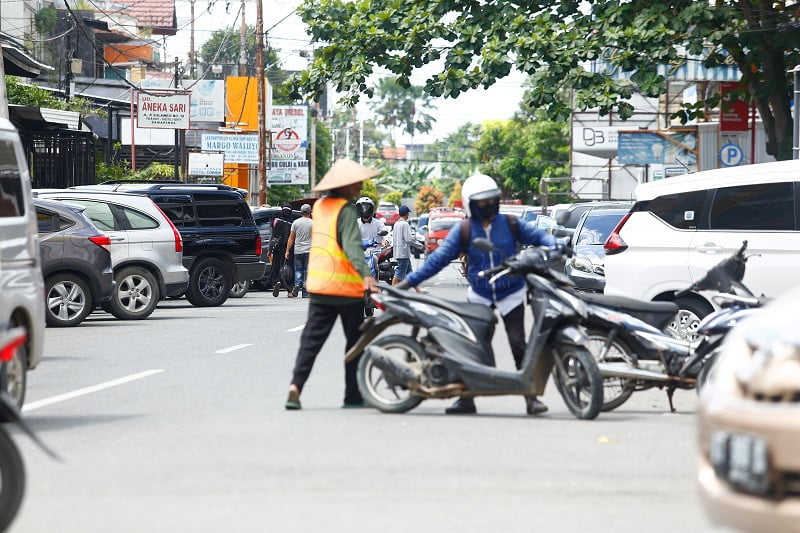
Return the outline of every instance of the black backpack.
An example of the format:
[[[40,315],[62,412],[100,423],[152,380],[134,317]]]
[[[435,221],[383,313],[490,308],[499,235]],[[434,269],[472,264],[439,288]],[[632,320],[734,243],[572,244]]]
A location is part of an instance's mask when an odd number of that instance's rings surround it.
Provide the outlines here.
[[[466,252],[471,240],[471,232],[470,219],[465,217],[460,223],[460,237],[461,251],[458,259],[462,262],[461,272],[465,278],[467,273],[468,259]],[[520,244],[519,225],[519,220],[515,215],[505,214],[506,219],[517,244],[518,249]]]

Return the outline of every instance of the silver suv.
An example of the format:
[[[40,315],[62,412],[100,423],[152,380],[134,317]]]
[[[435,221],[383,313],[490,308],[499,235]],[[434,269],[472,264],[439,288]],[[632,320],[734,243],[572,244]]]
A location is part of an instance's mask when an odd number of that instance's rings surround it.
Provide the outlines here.
[[[111,241],[111,256],[116,286],[111,299],[102,307],[119,319],[133,320],[147,318],[155,309],[159,300],[183,294],[189,285],[189,271],[182,265],[183,253],[183,243],[179,231],[150,198],[136,194],[64,190],[35,190],[37,197],[64,201],[85,207],[84,213]]]
[[[17,349],[13,359],[0,368],[0,387],[11,396],[17,406],[22,406],[25,395],[27,370],[35,368],[41,359],[43,348],[45,324],[44,299],[44,285],[41,271],[39,250],[36,238],[37,230],[36,216],[32,201],[30,180],[23,150],[16,130],[9,121],[0,118],[0,327],[24,326],[28,336],[26,343]]]

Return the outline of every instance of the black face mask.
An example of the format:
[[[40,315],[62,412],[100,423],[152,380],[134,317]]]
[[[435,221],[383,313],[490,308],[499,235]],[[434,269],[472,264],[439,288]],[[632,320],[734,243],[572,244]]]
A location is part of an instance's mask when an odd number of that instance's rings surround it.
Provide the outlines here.
[[[470,212],[472,218],[480,222],[491,221],[499,211],[499,200],[495,199],[490,204],[479,207],[477,206],[477,202],[473,201],[470,202]]]

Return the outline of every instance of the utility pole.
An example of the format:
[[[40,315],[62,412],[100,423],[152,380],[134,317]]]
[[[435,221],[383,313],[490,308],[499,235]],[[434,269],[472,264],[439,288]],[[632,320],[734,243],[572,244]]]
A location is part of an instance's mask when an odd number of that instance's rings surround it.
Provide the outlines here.
[[[246,33],[245,10],[245,0],[242,0],[241,5],[241,21],[240,42],[239,65],[239,76],[243,77],[247,75],[247,66],[246,43]]]
[[[180,147],[179,130],[175,128],[174,133],[174,139],[175,143],[174,148],[174,179],[178,181],[180,174],[179,175],[180,160]],[[179,79],[179,58],[175,57],[174,67],[175,71],[174,80],[176,90],[178,89]]]
[[[256,60],[257,70],[258,124],[259,152],[258,157],[259,205],[266,205],[268,182],[266,172],[266,149],[265,142],[267,134],[266,130],[265,115],[266,106],[265,97],[264,41],[263,26],[263,13],[262,0],[257,0],[256,4],[257,16],[256,31],[257,45]]]
[[[310,190],[314,189],[316,185],[316,125],[318,112],[316,104],[313,104],[310,111],[311,115],[310,142],[309,162]]]
[[[195,43],[194,39],[195,27],[195,14],[194,10],[195,0],[189,0],[190,4],[190,17],[191,22],[190,33],[190,52],[189,56],[190,66],[190,70],[189,70],[191,79],[196,79],[195,62]],[[177,89],[177,82],[176,87]]]
[[[4,66],[4,61],[2,47],[2,43],[0,43],[0,118],[9,119],[8,109],[8,105],[6,89]]]

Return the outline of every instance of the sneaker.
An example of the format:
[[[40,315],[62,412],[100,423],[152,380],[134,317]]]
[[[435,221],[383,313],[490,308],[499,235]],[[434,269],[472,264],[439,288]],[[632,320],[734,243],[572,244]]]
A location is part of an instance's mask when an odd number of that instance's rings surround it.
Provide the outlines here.
[[[454,404],[444,410],[446,414],[474,414],[477,412],[474,400],[473,398],[459,398]]]
[[[299,286],[294,286],[292,289],[291,293],[291,297],[297,297],[297,296],[299,292]]]
[[[544,413],[548,411],[548,407],[544,403],[540,401],[534,396],[525,396],[526,406],[526,413],[529,415],[536,415]]]
[[[273,288],[272,293],[274,297],[278,297],[280,292],[280,282],[276,282]]]
[[[301,410],[301,405],[299,397],[299,392],[294,390],[290,390],[284,407],[288,410]]]

